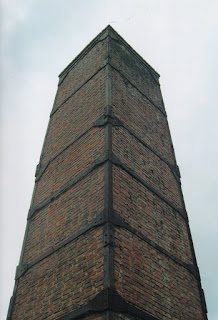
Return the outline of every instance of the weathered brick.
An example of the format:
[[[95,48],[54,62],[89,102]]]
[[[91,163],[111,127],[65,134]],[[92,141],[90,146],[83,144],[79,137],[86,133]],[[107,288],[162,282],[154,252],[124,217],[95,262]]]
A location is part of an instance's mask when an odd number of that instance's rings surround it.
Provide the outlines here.
[[[39,319],[55,319],[76,309],[86,303],[103,289],[103,255],[102,226],[101,228],[91,231],[82,237],[60,249],[50,256],[31,268],[21,279],[18,283],[15,305],[12,319],[20,320]],[[80,294],[89,287],[86,295]],[[95,259],[89,257],[94,255]],[[92,275],[94,274],[99,276],[97,277]]]
[[[34,205],[37,205],[62,187],[71,179],[76,177],[84,170],[89,166],[104,153],[104,136],[105,134],[103,129],[94,128],[89,132],[74,143],[66,149],[52,161],[49,164],[38,182],[37,181],[36,190],[34,200]]]
[[[64,79],[59,86],[56,97],[54,106],[54,110],[67,99],[70,95],[81,87],[89,79],[101,69],[104,62],[107,54],[106,49],[106,40],[98,42],[83,58],[78,60],[78,62],[74,63],[70,70],[64,78]]]
[[[197,282],[194,276],[183,267],[176,264],[170,259],[147,244],[129,232],[121,229],[116,229],[115,236],[115,287],[124,299],[160,319],[165,319],[203,320],[204,318],[201,309],[201,304]]]
[[[176,162],[175,161],[168,128],[167,118],[154,106],[134,87],[128,82],[116,71],[112,70],[112,102],[114,115],[116,116],[136,134],[157,153],[172,164]]]
[[[149,149],[141,143],[132,135],[126,130],[122,128],[115,127],[113,131],[113,151],[120,159],[120,160],[137,174],[149,185],[169,200],[176,206],[180,208],[182,207],[182,203],[179,190],[180,186],[170,166],[163,161],[154,153]]]
[[[137,55],[134,54],[132,50],[128,50],[126,46],[122,43],[118,41],[111,40],[111,65],[116,68],[119,72],[123,74],[126,79],[130,82],[146,96],[155,104],[161,109],[164,110],[164,107],[161,93],[159,85],[158,77],[159,77],[151,67]]]
[[[105,69],[103,69],[91,80],[85,85],[74,95],[61,106],[51,117],[46,138],[45,141],[42,154],[42,164],[54,157],[70,143],[77,138],[103,114],[106,103],[105,100]]]
[[[148,189],[126,173],[124,170],[114,167],[113,170],[113,187],[114,209],[135,229],[156,243],[176,257],[187,263],[191,263],[193,262],[187,230],[185,221],[183,217],[171,207]]]
[[[52,248],[56,246],[86,226],[90,222],[95,219],[98,214],[103,210],[104,202],[104,167],[102,166],[92,172],[65,193],[43,208],[33,217],[30,223],[29,230],[24,250],[24,256],[23,260],[25,263],[29,263],[42,255]]]

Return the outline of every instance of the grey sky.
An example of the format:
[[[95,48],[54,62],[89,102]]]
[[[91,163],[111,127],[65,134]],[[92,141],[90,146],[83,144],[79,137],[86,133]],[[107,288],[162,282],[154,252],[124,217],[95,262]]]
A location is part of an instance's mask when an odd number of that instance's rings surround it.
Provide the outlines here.
[[[161,75],[160,81],[178,164],[182,175],[182,186],[198,263],[208,306],[208,319],[214,320],[218,319],[218,257],[217,253],[218,233],[218,212],[217,208],[218,186],[217,164],[218,160],[217,142],[218,136],[218,92],[217,85],[218,65],[217,61],[218,53],[218,2],[214,0],[201,1],[189,0],[178,1],[174,0],[64,0],[60,1],[48,0],[1,0],[3,22],[1,26],[1,149],[1,258],[1,298],[0,320],[5,319],[9,301],[13,290],[15,269],[18,264],[34,182],[35,167],[38,163],[42,145],[54,98],[57,89],[58,75],[75,56],[104,28],[109,24]]]

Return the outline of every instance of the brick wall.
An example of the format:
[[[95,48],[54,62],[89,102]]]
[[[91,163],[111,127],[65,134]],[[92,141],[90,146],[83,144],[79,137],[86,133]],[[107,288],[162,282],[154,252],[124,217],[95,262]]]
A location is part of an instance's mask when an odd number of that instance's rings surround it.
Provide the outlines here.
[[[131,82],[135,87],[137,91],[139,91],[152,101],[153,104],[157,105],[160,109],[164,111],[164,107],[160,89],[158,79],[159,77],[150,66],[147,65],[143,62],[139,60],[139,56],[134,53],[132,49],[129,50],[129,45],[125,44],[118,40],[118,41],[114,40],[112,36],[111,43],[111,65],[119,71],[120,75],[123,75],[127,80],[129,86]],[[132,85],[130,90],[134,90]]]
[[[88,167],[97,159],[103,154],[104,150],[104,130],[95,128],[90,131],[80,139],[71,145],[49,163],[44,172],[37,183],[34,201],[34,205],[37,205],[48,197],[66,184],[71,178],[75,177]]]
[[[75,139],[79,137],[83,132],[89,128],[103,113],[105,105],[105,69],[103,69],[91,80],[71,97],[52,115],[49,126],[42,155],[42,164],[56,155]],[[61,91],[60,87],[57,91]]]
[[[158,156],[145,146],[126,130],[122,128],[117,128],[115,127],[113,131],[113,151],[126,166],[134,171],[138,175],[147,183],[165,197],[169,200],[176,206],[182,208],[182,203],[180,197],[179,185],[175,176],[175,172],[173,170],[168,164],[161,160]]]
[[[53,112],[57,108],[72,94],[82,86],[84,86],[88,80],[96,75],[101,68],[103,68],[105,58],[107,57],[107,53],[106,48],[107,43],[105,39],[104,40],[100,40],[88,51],[79,59],[72,63],[72,64],[69,68],[69,72],[65,72],[64,76],[60,78],[59,90],[57,91],[57,95],[55,101],[54,108]],[[96,83],[96,79],[94,82]]]
[[[170,137],[167,129],[168,129],[166,116],[148,100],[134,87],[117,72],[112,70],[112,102],[114,114],[139,136],[143,141],[158,152],[158,154],[171,163],[174,164],[174,160]]]
[[[104,207],[104,167],[100,167],[93,171],[71,188],[46,206],[39,210],[31,220],[31,221],[25,247],[23,261],[28,264],[38,258],[57,245],[84,228],[100,214]]]
[[[140,183],[123,170],[118,168],[114,167],[113,174],[114,178],[113,182],[114,202],[114,208],[133,228],[153,241],[173,255],[187,263],[191,263],[193,262],[188,235],[184,218],[179,215],[175,210]]]
[[[27,270],[19,276],[17,280],[15,300],[11,315],[11,319],[21,320],[56,319],[83,306],[100,292],[104,286],[104,261],[103,226],[93,227],[93,224],[104,209],[104,177],[105,165],[103,160],[98,165],[98,159],[103,157],[105,153],[105,128],[100,126],[96,127],[94,123],[104,115],[106,71],[104,66],[106,55],[106,40],[100,40],[68,69],[64,77],[60,77],[60,81],[43,148],[36,176],[36,183],[28,221],[28,225],[20,265],[27,266]],[[87,316],[86,319],[102,319],[101,314],[99,317]]]
[[[204,319],[201,307],[200,297],[196,280],[186,269],[178,265],[156,250],[139,239],[134,235],[124,230],[116,230],[115,237],[115,272],[116,288],[123,298],[140,308],[145,309],[149,314],[153,315],[158,319],[181,319],[188,320],[192,319],[199,320]]]
[[[62,315],[72,311],[84,304],[96,295],[103,287],[103,257],[102,228],[90,232],[71,243],[65,246],[37,264],[25,273],[18,285],[17,292],[12,319],[20,320],[41,319],[57,319]]]

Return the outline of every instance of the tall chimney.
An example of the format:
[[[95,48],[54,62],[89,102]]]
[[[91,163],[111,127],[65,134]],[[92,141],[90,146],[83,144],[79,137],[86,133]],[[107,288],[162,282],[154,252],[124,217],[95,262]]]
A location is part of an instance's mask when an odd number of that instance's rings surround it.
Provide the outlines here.
[[[27,221],[27,226],[20,261],[16,271],[15,286],[8,313],[8,320],[72,320],[76,319],[97,320],[128,320],[132,319],[159,320],[207,320],[207,314],[205,302],[181,189],[179,169],[176,162],[165,109],[161,94],[158,73],[141,58],[109,25],[72,61],[60,75],[58,88],[39,163],[36,170],[36,181]]]

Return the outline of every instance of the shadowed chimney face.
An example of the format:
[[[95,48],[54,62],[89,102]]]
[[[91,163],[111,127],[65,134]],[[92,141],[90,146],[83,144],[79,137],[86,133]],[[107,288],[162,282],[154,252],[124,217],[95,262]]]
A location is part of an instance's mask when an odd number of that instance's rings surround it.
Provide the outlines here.
[[[91,42],[61,74],[57,92],[36,175],[36,182],[28,218],[27,228],[19,265],[17,269],[15,287],[9,308],[8,320],[33,320],[46,319],[71,320],[75,319],[98,320],[106,319],[189,320],[207,320],[205,303],[181,190],[179,169],[176,162],[159,84],[159,75],[109,26]]]

